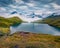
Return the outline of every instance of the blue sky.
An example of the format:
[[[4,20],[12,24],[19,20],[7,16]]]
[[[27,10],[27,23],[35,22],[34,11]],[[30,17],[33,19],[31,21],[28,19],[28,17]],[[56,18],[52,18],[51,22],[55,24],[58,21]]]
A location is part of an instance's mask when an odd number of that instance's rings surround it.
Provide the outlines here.
[[[36,14],[38,14],[46,16],[54,12],[57,12],[55,13],[60,12],[60,0],[0,0],[0,16],[3,15],[1,16],[5,15],[4,16],[9,14],[14,11],[19,12],[17,13],[22,13],[23,15],[27,14],[31,14],[33,12]]]

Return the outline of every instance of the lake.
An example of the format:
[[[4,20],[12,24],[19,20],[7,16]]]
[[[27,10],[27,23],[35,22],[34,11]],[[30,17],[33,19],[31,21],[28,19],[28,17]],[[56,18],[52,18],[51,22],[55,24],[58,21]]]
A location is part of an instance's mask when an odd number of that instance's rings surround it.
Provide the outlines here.
[[[56,35],[60,35],[60,30],[58,30],[58,29],[47,24],[43,24],[35,23],[21,23],[20,25],[16,26],[11,26],[10,28],[11,34],[17,32],[23,31],[26,32],[39,33],[47,34]]]

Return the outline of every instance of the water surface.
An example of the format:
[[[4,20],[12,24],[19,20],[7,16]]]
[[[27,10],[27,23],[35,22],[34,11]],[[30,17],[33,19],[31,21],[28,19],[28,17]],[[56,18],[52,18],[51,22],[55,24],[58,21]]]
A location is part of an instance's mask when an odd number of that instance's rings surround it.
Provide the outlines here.
[[[60,35],[60,30],[57,29],[57,28],[47,25],[49,24],[44,24],[32,23],[21,23],[20,25],[16,26],[11,26],[10,29],[11,33],[19,32],[20,31],[29,32],[38,33],[49,34],[56,35]]]

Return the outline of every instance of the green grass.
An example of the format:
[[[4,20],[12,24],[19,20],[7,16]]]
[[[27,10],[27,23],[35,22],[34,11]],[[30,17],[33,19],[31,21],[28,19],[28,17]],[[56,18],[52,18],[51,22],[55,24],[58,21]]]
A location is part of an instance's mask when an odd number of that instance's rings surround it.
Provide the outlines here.
[[[12,25],[19,24],[23,21],[19,18],[17,17],[8,18],[0,17],[0,26],[5,27],[10,27]]]
[[[46,18],[43,22],[53,26],[58,27],[60,28],[60,19],[57,18],[57,19],[51,18],[53,19],[49,18],[47,20]],[[54,19],[54,21],[52,20]]]
[[[2,34],[6,34],[10,33],[10,26],[15,25],[17,25],[21,23],[22,21],[20,18],[16,17],[8,18],[0,17],[0,36]]]
[[[44,22],[49,24],[50,25],[57,27],[59,27],[60,29],[60,16],[56,16],[54,17],[50,17],[46,18]]]

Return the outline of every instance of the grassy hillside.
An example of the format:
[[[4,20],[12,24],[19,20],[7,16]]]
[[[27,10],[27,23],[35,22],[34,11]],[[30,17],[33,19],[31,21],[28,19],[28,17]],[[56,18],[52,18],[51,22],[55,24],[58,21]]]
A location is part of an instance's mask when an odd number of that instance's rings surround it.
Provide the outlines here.
[[[0,38],[0,48],[60,48],[60,36],[55,36],[44,34],[38,34],[26,32],[19,32],[15,33],[11,35],[7,36],[2,36],[4,37]]]
[[[10,27],[12,25],[18,24],[22,22],[22,20],[20,18],[16,17],[8,18],[0,17],[0,26],[5,27]]]
[[[9,28],[10,28],[11,25],[16,25],[21,23],[22,21],[20,18],[16,17],[8,18],[0,17],[0,34],[3,33],[5,34],[10,32]]]
[[[57,16],[50,16],[42,20],[43,23],[46,23],[53,26],[58,27],[60,28],[60,15],[55,15]]]

